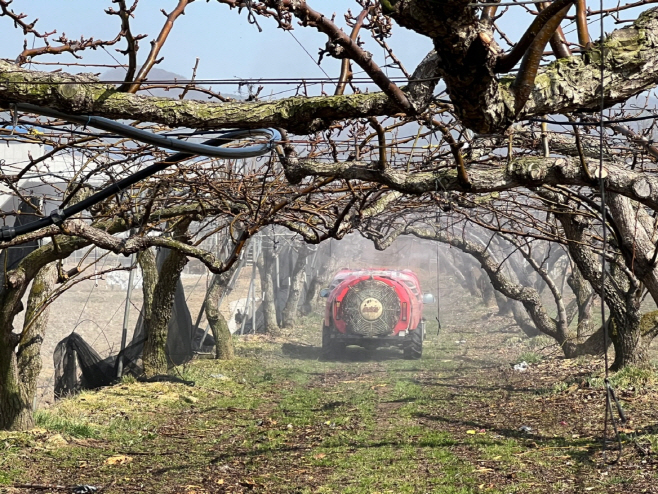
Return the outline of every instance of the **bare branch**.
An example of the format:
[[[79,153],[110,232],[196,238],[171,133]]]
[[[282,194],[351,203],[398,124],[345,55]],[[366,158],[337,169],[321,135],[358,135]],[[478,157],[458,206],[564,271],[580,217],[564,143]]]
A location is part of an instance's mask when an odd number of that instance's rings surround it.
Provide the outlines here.
[[[167,19],[158,37],[151,42],[151,50],[145,62],[140,69],[134,81],[125,90],[125,92],[134,93],[138,90],[141,84],[146,81],[148,74],[154,65],[162,61],[157,57],[171,31],[174,23],[179,16],[184,14],[185,9],[192,0],[180,0],[177,6],[171,13],[167,15]]]

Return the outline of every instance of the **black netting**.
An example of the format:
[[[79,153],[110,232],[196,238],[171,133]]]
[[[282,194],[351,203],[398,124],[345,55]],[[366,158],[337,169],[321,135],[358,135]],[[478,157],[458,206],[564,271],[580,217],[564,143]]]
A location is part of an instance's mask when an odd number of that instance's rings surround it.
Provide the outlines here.
[[[83,389],[93,389],[108,385],[116,380],[118,372],[116,365],[118,357],[114,356],[103,359],[78,333],[72,333],[61,341],[56,346],[53,357],[55,365],[55,372],[54,395],[58,398],[77,392]]]
[[[215,345],[215,340],[213,336],[210,331],[206,332],[202,327],[196,327],[193,338],[193,347],[199,351],[205,353],[211,352]],[[205,333],[205,338],[203,344],[201,344],[201,340],[204,336]]]
[[[247,307],[244,314],[238,309],[235,315],[235,319],[237,327],[237,333],[242,334],[253,334],[265,331],[264,330],[264,320],[263,304],[259,301],[255,306],[255,330],[254,327],[254,321],[251,314],[251,308]],[[249,304],[249,300],[247,300],[248,306]]]
[[[58,343],[54,353],[55,379],[55,398],[78,392],[83,389],[93,389],[112,384],[122,375],[129,374],[139,378],[143,374],[142,355],[146,334],[140,314],[132,339],[123,352],[103,359],[80,335],[73,333]],[[170,365],[180,365],[190,360],[193,356],[193,326],[191,316],[185,298],[183,283],[179,280],[175,291],[172,315],[169,323],[166,350]],[[170,251],[167,249],[160,249],[156,259],[159,270]],[[205,345],[215,345],[211,335],[204,340]],[[202,332],[194,335],[200,340],[204,336]]]

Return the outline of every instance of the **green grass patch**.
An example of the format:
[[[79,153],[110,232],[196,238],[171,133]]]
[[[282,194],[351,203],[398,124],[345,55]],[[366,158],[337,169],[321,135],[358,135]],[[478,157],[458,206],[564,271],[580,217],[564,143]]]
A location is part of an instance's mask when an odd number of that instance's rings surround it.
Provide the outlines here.
[[[655,368],[641,368],[632,366],[628,366],[611,375],[610,380],[611,385],[616,388],[650,388],[655,387],[658,382],[658,375]],[[604,377],[600,375],[592,376],[587,379],[588,385],[592,387],[604,387]]]
[[[542,361],[542,356],[534,352],[530,351],[526,351],[526,352],[521,353],[517,359],[519,363],[524,361],[529,364],[536,364]]]
[[[98,437],[100,432],[97,426],[95,427],[91,424],[82,416],[77,418],[62,416],[56,412],[52,412],[48,410],[44,410],[35,412],[35,425],[51,431],[56,431],[72,437],[89,438]]]
[[[20,477],[21,470],[17,468],[14,468],[6,470],[2,467],[2,462],[0,462],[0,485],[11,485],[15,483],[16,479]]]
[[[658,377],[654,368],[641,368],[630,366],[628,366],[613,375],[611,381],[614,385],[620,387],[627,387],[634,386],[639,387],[654,386],[658,381]]]

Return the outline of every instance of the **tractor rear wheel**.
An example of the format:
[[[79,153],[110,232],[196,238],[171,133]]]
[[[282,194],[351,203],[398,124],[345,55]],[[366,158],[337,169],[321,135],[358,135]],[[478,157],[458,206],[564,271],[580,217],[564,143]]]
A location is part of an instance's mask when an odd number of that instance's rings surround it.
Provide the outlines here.
[[[407,339],[406,343],[404,347],[404,358],[410,360],[419,360],[422,356],[423,338],[422,329],[418,327],[416,330],[410,331],[406,338]]]
[[[333,358],[337,357],[341,347],[345,347],[340,343],[331,338],[331,335],[333,331],[331,327],[323,324],[322,333],[322,355],[326,358]]]

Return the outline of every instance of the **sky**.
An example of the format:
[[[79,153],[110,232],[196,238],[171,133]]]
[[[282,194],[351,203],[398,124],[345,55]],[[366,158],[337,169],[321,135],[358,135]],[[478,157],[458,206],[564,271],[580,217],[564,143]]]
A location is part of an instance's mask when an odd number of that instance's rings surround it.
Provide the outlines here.
[[[247,22],[246,9],[239,14],[225,5],[198,0],[187,7],[186,14],[178,19],[161,53],[166,58],[158,67],[187,77],[191,76],[196,57],[200,58],[197,79],[276,77],[280,78],[325,77],[323,71],[317,66],[318,50],[326,42],[326,37],[314,29],[296,26],[292,34],[277,28],[275,20],[259,17],[258,21],[264,32]],[[113,5],[110,0],[14,0],[10,7],[28,15],[27,20],[39,19],[36,28],[42,31],[56,30],[71,39],[83,36],[98,39],[113,39],[119,31],[120,21],[117,16],[109,16],[102,11]],[[157,36],[165,20],[160,10],[171,11],[178,4],[177,0],[140,0],[132,23],[133,34],[148,34],[147,38],[141,41],[140,62],[146,57],[150,48],[149,41]],[[411,71],[431,49],[431,41],[397,26],[396,34],[391,43],[396,54]],[[0,45],[0,57],[14,59],[22,49],[25,38],[21,31],[12,29],[10,20],[0,17],[3,41]],[[309,1],[312,6],[327,15],[337,13],[336,21],[349,32],[341,14],[351,7],[356,14],[359,7],[353,0]],[[125,40],[116,46],[83,54],[86,62],[116,64],[112,56],[124,64],[126,58],[114,49],[125,48]],[[340,61],[325,58],[321,67],[334,78],[339,74]],[[383,63],[383,50],[369,39],[367,48],[374,53],[379,63]],[[75,61],[71,55],[38,57],[40,61]],[[41,41],[28,34],[28,47],[34,42],[38,46]],[[101,71],[104,69],[88,68],[83,71]],[[82,70],[72,67],[66,70],[73,72]]]

